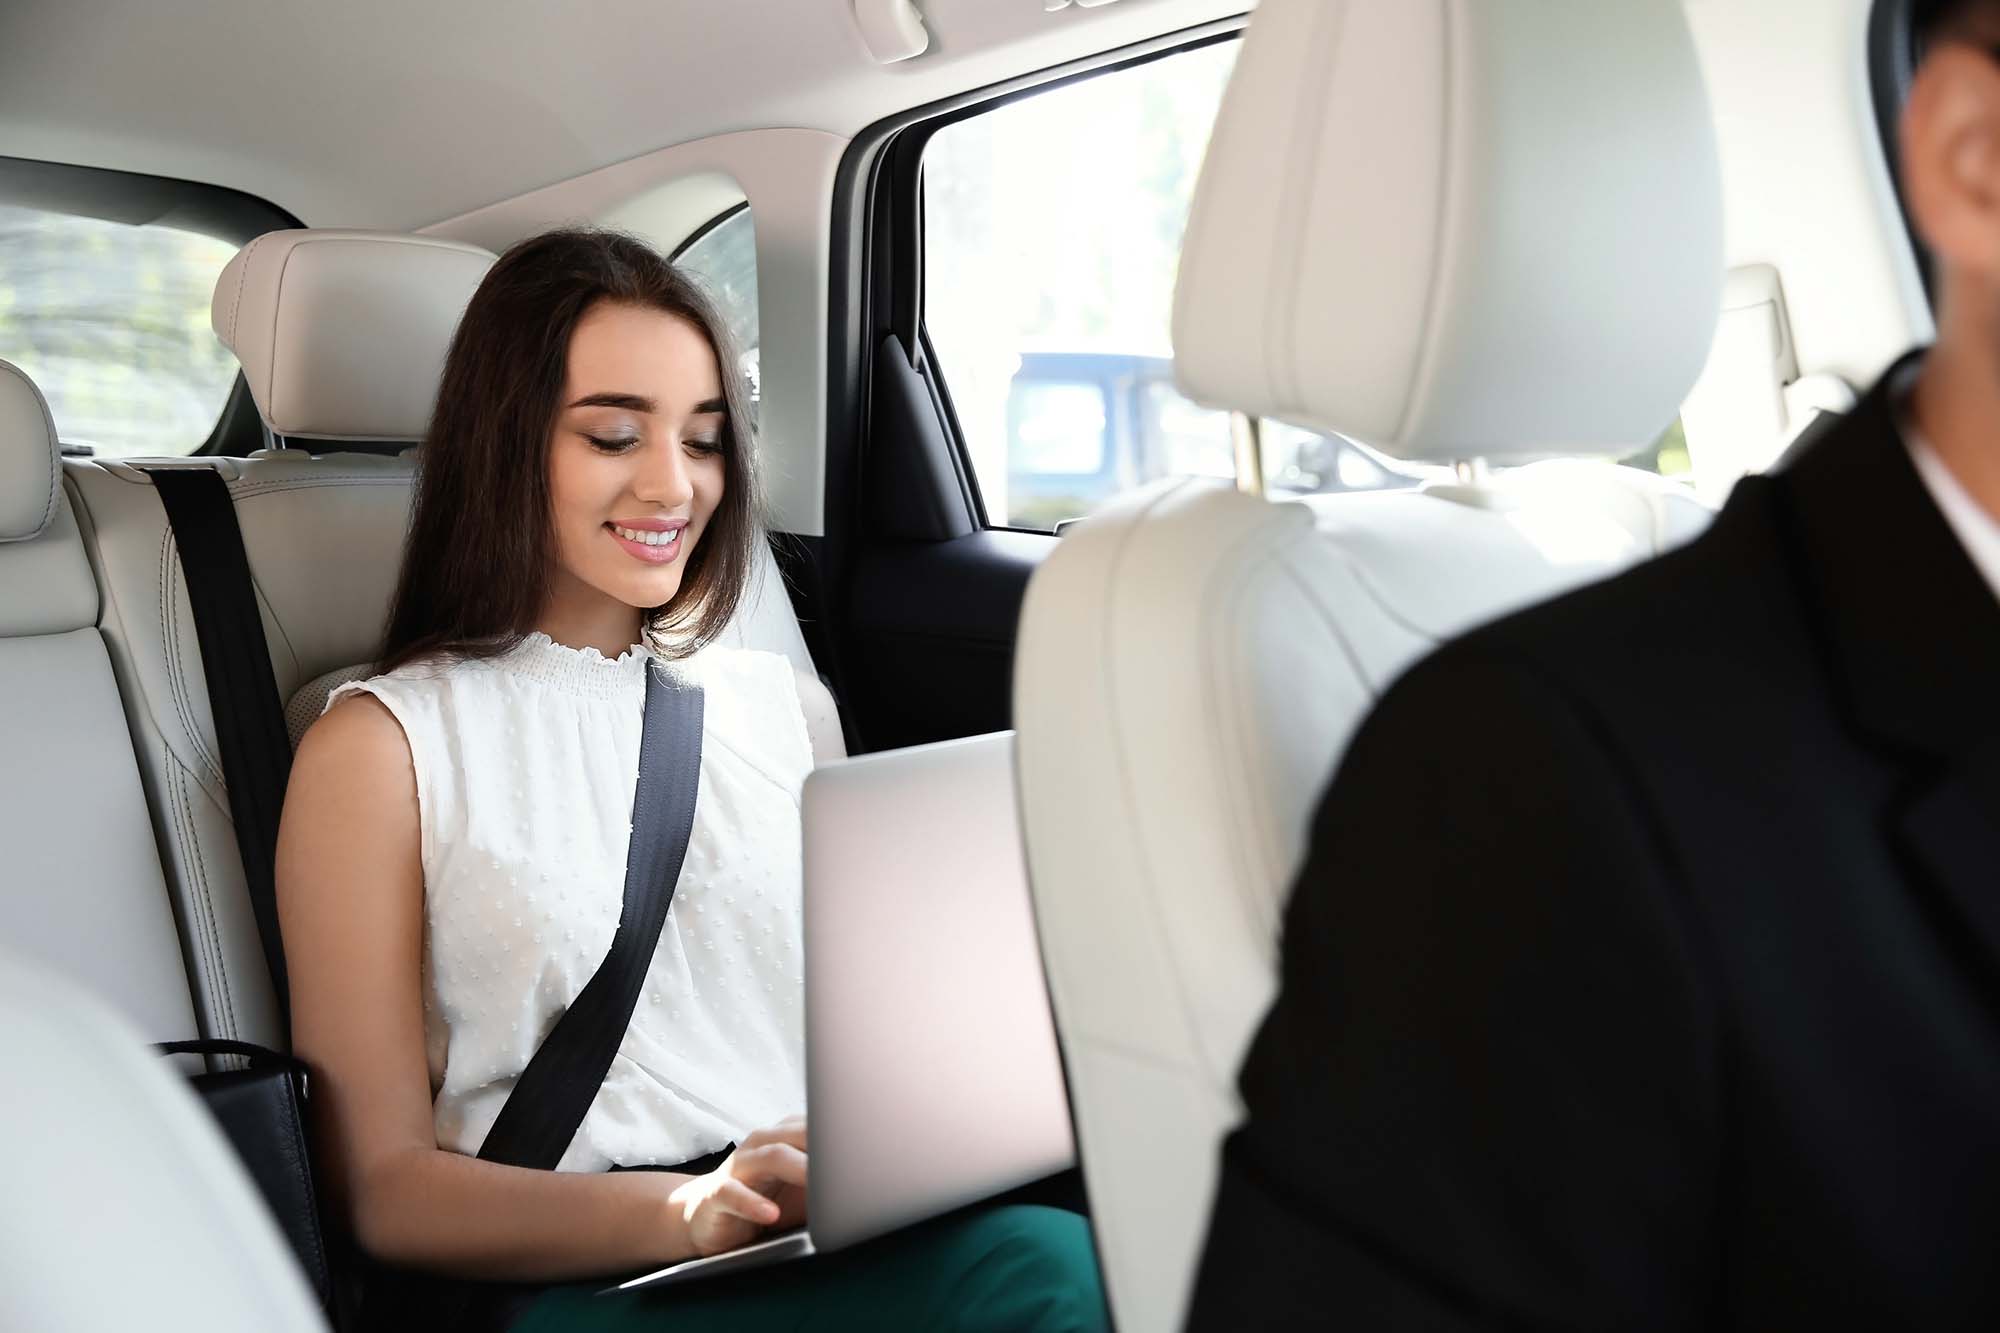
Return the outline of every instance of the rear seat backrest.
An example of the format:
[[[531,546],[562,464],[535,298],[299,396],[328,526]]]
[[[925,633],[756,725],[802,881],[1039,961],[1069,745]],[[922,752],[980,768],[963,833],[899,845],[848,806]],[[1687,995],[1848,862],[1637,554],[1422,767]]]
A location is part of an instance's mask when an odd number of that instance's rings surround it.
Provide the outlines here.
[[[211,710],[183,575],[162,506],[146,474],[124,463],[70,463],[66,469],[97,564],[104,597],[101,626],[116,666],[179,919],[203,1035],[285,1047],[232,825]],[[271,456],[189,463],[221,472],[236,503],[281,700],[315,678],[372,656],[393,585],[409,501],[409,462],[344,454],[319,458],[284,450]]]
[[[123,462],[71,462],[66,468],[105,592],[101,626],[118,670],[182,930],[202,1034],[286,1047],[246,889],[183,575],[163,510],[147,474]],[[246,246],[219,279],[212,316],[218,333],[239,357],[264,423],[280,439],[419,441],[426,429],[443,361],[460,314],[494,257],[484,250],[431,238],[367,232],[301,230],[268,234]],[[410,458],[279,449],[243,459],[176,460],[173,465],[215,468],[224,477],[235,505],[294,746],[338,682],[367,674],[382,633],[400,562],[416,463]],[[726,639],[787,655],[801,671],[801,689],[820,753],[838,751],[838,718],[818,681],[773,561],[765,553],[756,586]]]
[[[70,502],[60,486],[57,437],[42,395],[24,373],[0,361],[0,735],[7,739],[0,771],[0,835],[6,947],[74,978],[106,999],[152,1040],[192,1036],[193,1012],[157,851],[105,643],[97,628],[99,597]]]

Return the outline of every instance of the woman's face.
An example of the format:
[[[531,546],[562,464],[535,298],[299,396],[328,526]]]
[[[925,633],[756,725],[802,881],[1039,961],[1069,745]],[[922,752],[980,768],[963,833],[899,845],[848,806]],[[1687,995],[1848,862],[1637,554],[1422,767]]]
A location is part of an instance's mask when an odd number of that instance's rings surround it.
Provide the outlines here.
[[[566,378],[549,452],[557,563],[553,599],[606,598],[633,609],[665,605],[679,589],[689,554],[697,546],[724,490],[726,405],[714,350],[698,327],[679,317],[648,308],[599,301],[578,320],[569,345]]]

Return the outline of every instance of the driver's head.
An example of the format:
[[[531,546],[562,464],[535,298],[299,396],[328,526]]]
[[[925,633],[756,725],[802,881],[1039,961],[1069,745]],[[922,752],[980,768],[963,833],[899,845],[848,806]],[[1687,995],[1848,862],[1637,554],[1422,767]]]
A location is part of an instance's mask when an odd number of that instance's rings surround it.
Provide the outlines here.
[[[1918,0],[1919,65],[1900,126],[1903,191],[1917,229],[1937,260],[1940,342],[1976,334],[2000,343],[2000,0]]]

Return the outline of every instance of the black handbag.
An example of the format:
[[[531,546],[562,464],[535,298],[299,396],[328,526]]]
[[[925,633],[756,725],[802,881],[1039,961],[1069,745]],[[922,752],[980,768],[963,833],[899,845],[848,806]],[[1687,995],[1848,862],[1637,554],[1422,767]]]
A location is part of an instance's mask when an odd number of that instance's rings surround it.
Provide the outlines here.
[[[323,1307],[329,1306],[332,1295],[321,1212],[312,1177],[305,1118],[308,1081],[306,1066],[294,1057],[249,1043],[226,1040],[189,1040],[158,1044],[161,1054],[238,1057],[245,1062],[241,1067],[194,1074],[189,1081],[242,1161],[285,1236]]]

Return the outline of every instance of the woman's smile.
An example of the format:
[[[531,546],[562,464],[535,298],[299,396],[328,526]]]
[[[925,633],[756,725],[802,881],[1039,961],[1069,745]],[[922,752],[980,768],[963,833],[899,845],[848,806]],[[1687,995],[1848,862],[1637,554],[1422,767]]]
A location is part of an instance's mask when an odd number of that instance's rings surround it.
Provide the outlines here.
[[[665,565],[677,558],[682,548],[681,536],[688,524],[687,519],[623,519],[607,521],[604,527],[633,558],[652,565]]]

